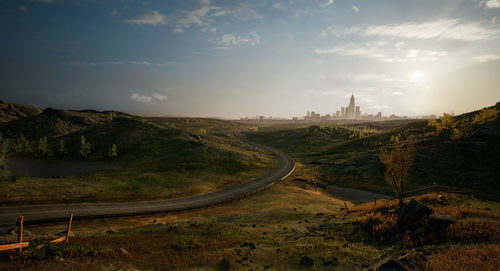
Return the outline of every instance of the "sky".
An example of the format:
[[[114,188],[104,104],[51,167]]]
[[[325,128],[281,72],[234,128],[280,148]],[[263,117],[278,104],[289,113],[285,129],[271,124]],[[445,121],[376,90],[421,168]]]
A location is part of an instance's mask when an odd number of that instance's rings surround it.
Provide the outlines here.
[[[283,117],[302,116],[309,110],[330,115],[347,104],[352,93],[363,113],[377,113],[415,116],[448,112],[458,114],[490,106],[500,101],[500,0],[291,0],[287,1],[195,0],[191,1],[83,0],[0,0],[0,100],[43,107],[79,109],[116,110],[147,116],[185,116],[235,118],[258,115]]]

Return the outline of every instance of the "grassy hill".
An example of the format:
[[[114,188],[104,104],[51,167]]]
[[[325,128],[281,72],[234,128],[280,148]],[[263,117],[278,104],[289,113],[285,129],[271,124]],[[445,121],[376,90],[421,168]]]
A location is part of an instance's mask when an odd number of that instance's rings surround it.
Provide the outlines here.
[[[234,133],[251,127],[223,120],[180,118],[146,118],[113,111],[102,112],[91,110],[78,111],[47,108],[38,114],[16,119],[0,124],[0,131],[5,139],[9,139],[9,158],[49,160],[55,165],[60,161],[71,161],[98,164],[103,170],[82,176],[65,176],[55,179],[18,176],[14,183],[5,182],[6,194],[13,195],[24,194],[28,191],[35,191],[29,187],[35,187],[38,194],[51,195],[51,199],[56,200],[68,194],[92,194],[103,200],[110,196],[124,200],[131,197],[138,198],[168,198],[201,194],[218,190],[236,183],[246,181],[263,174],[275,166],[275,159],[271,154],[257,150],[236,137]],[[90,145],[91,152],[86,160],[79,153],[82,135]],[[47,137],[48,152],[44,155],[38,148],[41,139]],[[118,158],[109,158],[109,150],[114,143],[118,148]],[[66,153],[60,153],[61,139],[64,143]],[[23,147],[28,142],[32,152]]]
[[[500,158],[500,119],[481,123],[475,123],[474,118],[480,111],[475,111],[451,118],[456,128],[443,129],[440,134],[436,134],[434,127],[430,127],[427,121],[400,122],[395,125],[389,125],[369,126],[373,124],[358,124],[347,127],[314,127],[253,133],[249,137],[255,141],[268,144],[285,150],[300,158],[303,163],[308,164],[313,168],[317,178],[324,181],[344,186],[366,189],[378,192],[391,193],[391,187],[384,182],[384,167],[379,158],[380,149],[391,145],[391,137],[400,135],[403,141],[413,140],[417,149],[415,161],[410,173],[411,177],[408,189],[429,185],[434,183],[477,190],[485,195],[498,198],[500,194],[500,169],[497,164]],[[362,136],[356,135],[354,131],[370,127],[369,134]],[[453,138],[454,129],[458,130],[462,134],[460,138]],[[500,110],[500,103],[490,108]]]
[[[6,122],[17,119],[22,118],[24,118],[36,115],[43,111],[42,110],[42,109],[36,107],[5,102],[4,101],[0,101],[0,123]]]

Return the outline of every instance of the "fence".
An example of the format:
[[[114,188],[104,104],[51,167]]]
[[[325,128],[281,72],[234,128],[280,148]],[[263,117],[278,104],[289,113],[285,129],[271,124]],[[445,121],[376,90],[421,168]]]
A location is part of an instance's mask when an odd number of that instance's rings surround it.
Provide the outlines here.
[[[5,251],[16,250],[16,249],[21,253],[22,253],[22,249],[29,246],[29,242],[23,242],[24,219],[24,217],[20,216],[17,224],[18,228],[18,234],[17,243],[2,245],[0,245],[0,251]],[[67,228],[65,236],[49,241],[49,243],[52,243],[69,242],[71,227],[73,216],[73,214],[71,213],[68,220]],[[37,246],[37,249],[43,248],[44,244]]]

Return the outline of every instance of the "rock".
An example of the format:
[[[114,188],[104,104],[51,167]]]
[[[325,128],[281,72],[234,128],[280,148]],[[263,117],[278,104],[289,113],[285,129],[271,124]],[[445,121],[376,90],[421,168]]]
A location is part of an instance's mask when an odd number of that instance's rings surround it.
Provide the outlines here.
[[[130,253],[126,250],[122,248],[119,248],[120,253],[122,253],[124,255],[128,256],[129,254]]]
[[[421,222],[424,218],[428,217],[431,213],[431,209],[424,205],[414,199],[413,199],[403,207],[400,214],[398,223],[403,229],[413,224],[417,224]]]
[[[108,230],[107,229],[106,233],[109,234],[117,233],[117,231],[111,230],[112,229]]]
[[[301,265],[305,267],[310,267],[314,266],[314,262],[313,259],[308,256],[303,256],[301,259]]]
[[[245,247],[246,246],[251,247],[249,248],[253,250],[257,248],[256,247],[255,243],[251,242],[244,242],[241,246],[241,247]]]
[[[323,265],[326,266],[337,266],[338,264],[338,259],[335,257],[333,257],[329,259],[322,258],[323,262]]]
[[[309,188],[309,187],[305,185],[302,185],[299,187],[305,190],[311,190],[311,188]]]
[[[424,254],[420,252],[412,252],[414,253],[409,253],[398,258],[387,258],[380,261],[365,269],[365,271],[424,271],[427,259]]]
[[[230,262],[226,259],[222,259],[220,263],[218,264],[217,269],[218,270],[225,271],[230,270]]]
[[[425,268],[426,263],[427,259],[425,255],[421,252],[412,252],[414,253],[409,253],[398,258],[398,261],[409,268],[411,270],[424,270]]]
[[[449,225],[456,223],[456,220],[447,215],[430,215],[428,219],[428,226],[433,230],[439,232],[441,232],[447,229]]]

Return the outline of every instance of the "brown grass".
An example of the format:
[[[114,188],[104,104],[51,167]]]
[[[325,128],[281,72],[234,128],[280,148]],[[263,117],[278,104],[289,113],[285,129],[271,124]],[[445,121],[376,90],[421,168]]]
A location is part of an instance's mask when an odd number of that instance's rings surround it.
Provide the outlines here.
[[[500,245],[483,245],[480,246],[453,247],[447,250],[438,253],[431,256],[427,264],[426,269],[432,271],[468,271],[472,270],[491,271],[495,271],[500,270]]]
[[[432,208],[435,214],[439,214],[448,215],[452,216],[453,218],[460,219],[476,217],[481,218],[500,219],[500,212],[495,211],[478,209],[462,206],[453,205],[451,206],[441,206]]]
[[[457,222],[449,227],[447,231],[447,236],[451,239],[465,241],[483,242],[496,241],[500,241],[500,223],[493,221],[485,219],[477,218],[468,218],[466,219],[458,220]]]

